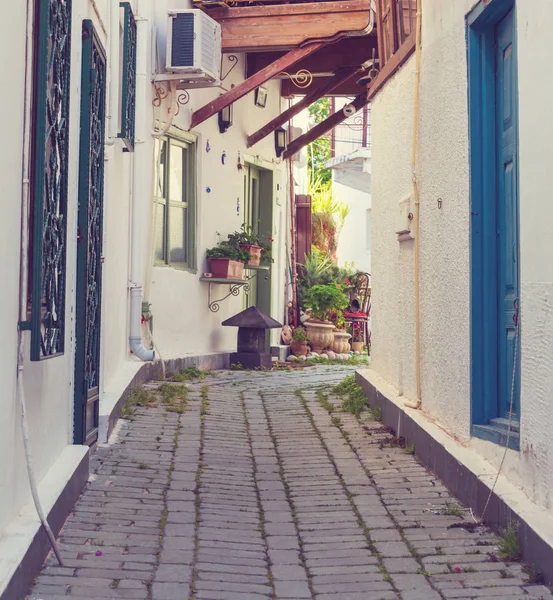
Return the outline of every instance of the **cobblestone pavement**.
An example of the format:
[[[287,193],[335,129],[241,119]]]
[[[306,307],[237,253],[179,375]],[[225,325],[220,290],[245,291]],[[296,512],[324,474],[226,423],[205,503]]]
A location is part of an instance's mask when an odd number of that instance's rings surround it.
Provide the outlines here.
[[[52,557],[38,576],[30,598],[48,600],[76,597],[82,600],[133,599],[164,600],[308,600],[419,600],[493,598],[504,600],[551,600],[553,596],[544,586],[529,584],[520,564],[507,564],[497,559],[497,539],[487,528],[458,527],[473,519],[461,509],[442,484],[403,449],[394,445],[391,436],[375,421],[358,422],[352,414],[339,412],[340,400],[331,394],[331,387],[352,371],[351,367],[319,366],[300,371],[265,373],[221,372],[189,385],[185,399],[181,391],[171,403],[137,409],[134,420],[124,422],[116,442],[97,451],[93,459],[94,475],[59,537],[66,565],[60,568]]]

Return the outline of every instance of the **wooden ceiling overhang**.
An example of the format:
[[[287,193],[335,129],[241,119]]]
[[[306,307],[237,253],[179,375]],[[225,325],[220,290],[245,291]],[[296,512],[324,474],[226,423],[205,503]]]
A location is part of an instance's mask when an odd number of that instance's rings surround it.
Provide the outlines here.
[[[376,57],[377,43],[371,12],[371,0],[321,0],[317,2],[304,2],[291,0],[249,0],[199,0],[194,4],[202,8],[222,25],[223,52],[245,52],[247,56],[247,73],[244,81],[193,113],[190,127],[195,127],[272,78],[281,78],[281,92],[283,97],[303,96],[300,108],[293,107],[248,137],[249,147],[261,140],[301,110],[325,95],[356,96],[354,105],[361,107],[368,101],[366,90],[357,84],[368,62]],[[340,110],[322,124],[330,129],[347,117]],[[294,141],[294,154],[309,141],[303,136]],[[300,71],[308,73],[302,81],[294,76]]]

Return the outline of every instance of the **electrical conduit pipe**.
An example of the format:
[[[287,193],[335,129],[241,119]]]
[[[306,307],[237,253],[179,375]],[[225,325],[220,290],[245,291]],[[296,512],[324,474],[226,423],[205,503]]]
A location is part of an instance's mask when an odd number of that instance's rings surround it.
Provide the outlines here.
[[[421,381],[421,356],[420,321],[420,247],[419,230],[420,198],[416,171],[418,142],[419,120],[420,74],[421,44],[421,29],[422,19],[421,6],[422,0],[417,0],[416,26],[415,69],[415,81],[413,121],[412,162],[412,174],[414,197],[414,274],[415,316],[416,338],[415,342],[416,378],[417,397],[415,401],[407,401],[403,404],[409,408],[420,409],[422,404]]]
[[[135,149],[133,154],[131,237],[130,297],[130,325],[129,342],[131,352],[142,361],[153,361],[155,357],[154,351],[146,348],[142,342],[141,330],[142,308],[141,257],[144,253],[144,245],[142,241],[142,213],[147,214],[143,209],[147,206],[148,198],[148,187],[142,184],[141,175],[146,172],[144,161],[147,153],[144,142],[144,123],[146,123],[147,76],[146,72],[147,64],[147,33],[145,29],[149,20],[137,16],[137,88],[135,109],[136,135]],[[146,199],[143,195],[146,190]]]

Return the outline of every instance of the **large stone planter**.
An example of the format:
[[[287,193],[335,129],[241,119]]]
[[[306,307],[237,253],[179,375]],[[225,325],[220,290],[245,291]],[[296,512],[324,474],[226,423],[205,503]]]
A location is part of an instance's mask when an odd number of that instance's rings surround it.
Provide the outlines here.
[[[349,340],[351,336],[349,333],[341,331],[333,331],[333,341],[332,350],[337,354],[345,354],[349,353],[350,349]]]
[[[324,322],[308,321],[304,323],[307,331],[307,336],[310,341],[310,345],[313,352],[319,353],[320,355],[325,348],[332,348],[334,337],[333,332],[334,324],[330,322]]]

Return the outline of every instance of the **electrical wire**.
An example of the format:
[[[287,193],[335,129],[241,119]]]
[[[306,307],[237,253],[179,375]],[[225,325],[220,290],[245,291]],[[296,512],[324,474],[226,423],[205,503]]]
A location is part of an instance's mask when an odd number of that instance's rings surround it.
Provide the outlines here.
[[[513,365],[513,370],[511,388],[511,395],[509,409],[509,418],[507,435],[505,447],[500,465],[497,472],[494,482],[490,491],[481,516],[481,521],[483,522],[487,510],[496,486],[506,458],[512,429],[512,420],[514,400],[516,376],[518,351],[519,329],[519,315],[517,310],[517,321],[515,327],[514,354]]]

